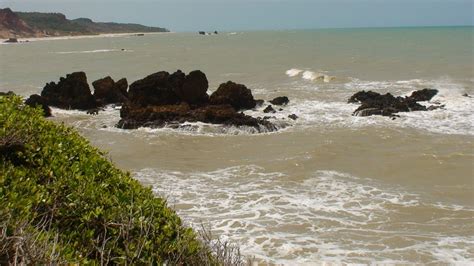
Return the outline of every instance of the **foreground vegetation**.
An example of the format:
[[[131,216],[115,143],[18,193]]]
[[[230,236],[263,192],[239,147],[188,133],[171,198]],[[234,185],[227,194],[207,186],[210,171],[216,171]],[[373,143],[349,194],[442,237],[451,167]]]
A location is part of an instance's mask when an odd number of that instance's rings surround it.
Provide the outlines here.
[[[184,226],[181,220],[174,211],[167,207],[165,200],[154,197],[151,190],[142,186],[128,174],[116,168],[105,158],[103,153],[93,147],[73,129],[45,120],[42,116],[41,109],[35,109],[24,105],[21,98],[14,96],[0,96],[0,264],[61,264],[65,263],[96,264],[181,264],[196,265],[241,264],[240,256],[230,255],[229,249],[211,245],[210,237],[204,240],[191,229]]]

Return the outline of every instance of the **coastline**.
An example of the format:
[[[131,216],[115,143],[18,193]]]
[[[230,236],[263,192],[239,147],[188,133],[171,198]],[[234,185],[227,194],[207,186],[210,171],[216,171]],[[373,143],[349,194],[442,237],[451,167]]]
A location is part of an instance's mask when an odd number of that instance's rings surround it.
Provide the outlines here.
[[[62,36],[40,37],[18,38],[17,37],[18,43],[19,43],[39,41],[60,40],[71,40],[80,39],[99,38],[122,37],[126,36],[137,37],[143,37],[141,36],[136,36],[134,35],[141,34],[145,35],[166,34],[170,34],[175,32],[129,32],[127,33],[106,33],[94,35],[74,35]],[[3,44],[18,44],[16,43],[4,43],[9,39],[0,39],[0,43]]]

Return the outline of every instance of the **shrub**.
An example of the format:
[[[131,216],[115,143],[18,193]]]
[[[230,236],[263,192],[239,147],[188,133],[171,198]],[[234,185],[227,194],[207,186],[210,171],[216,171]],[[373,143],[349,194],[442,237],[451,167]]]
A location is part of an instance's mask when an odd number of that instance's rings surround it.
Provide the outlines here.
[[[216,264],[209,248],[203,245],[192,229],[183,226],[181,219],[167,205],[165,200],[155,197],[150,189],[144,187],[126,173],[114,167],[104,154],[92,146],[73,129],[44,119],[39,108],[35,109],[24,105],[21,98],[16,96],[1,96],[0,101],[0,147],[0,173],[0,264],[13,263],[34,264],[79,263],[108,264]],[[8,149],[4,147],[14,142],[18,149]]]

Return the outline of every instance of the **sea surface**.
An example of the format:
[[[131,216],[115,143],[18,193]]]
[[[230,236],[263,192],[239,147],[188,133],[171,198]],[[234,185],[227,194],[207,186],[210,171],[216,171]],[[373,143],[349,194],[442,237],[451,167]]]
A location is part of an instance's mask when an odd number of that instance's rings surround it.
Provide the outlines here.
[[[289,265],[327,263],[450,263],[463,265],[474,264],[474,98],[462,94],[474,95],[474,27],[429,27],[243,32],[231,32],[208,36],[189,33],[150,34],[143,37],[127,36],[41,40],[12,45],[0,45],[0,88],[26,96],[40,91],[45,84],[73,71],[86,71],[89,82],[109,75],[116,79],[126,77],[130,83],[160,70],[174,71],[180,69],[186,72],[199,69],[207,74],[211,93],[222,83],[230,80],[247,85],[257,99],[269,100],[277,96],[289,96],[290,103],[275,115],[275,122],[289,125],[275,133],[258,133],[248,128],[227,128],[195,122],[182,129],[152,129],[124,130],[113,127],[119,120],[118,107],[109,107],[94,117],[81,112],[54,109],[54,121],[63,122],[76,128],[96,146],[108,152],[111,160],[143,183],[152,187],[156,194],[165,197],[189,225],[198,227],[202,223],[210,227],[215,234],[240,246],[243,254],[266,262]],[[433,88],[440,91],[431,101],[445,104],[445,108],[429,112],[402,113],[395,121],[385,117],[354,117],[351,113],[358,107],[346,101],[355,92],[365,90],[404,96],[421,88]],[[261,117],[264,106],[246,113]],[[294,113],[300,118],[294,122],[286,117]]]

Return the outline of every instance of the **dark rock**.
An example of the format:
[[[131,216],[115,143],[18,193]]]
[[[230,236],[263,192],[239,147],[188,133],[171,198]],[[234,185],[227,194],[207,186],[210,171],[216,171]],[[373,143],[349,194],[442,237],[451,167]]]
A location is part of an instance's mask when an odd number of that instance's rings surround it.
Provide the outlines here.
[[[426,101],[431,99],[438,92],[435,90],[426,89],[413,92],[411,96],[407,97],[395,97],[389,93],[382,95],[378,93],[370,91],[366,92],[362,91],[355,94],[349,99],[348,103],[361,102],[361,106],[354,111],[353,115],[358,116],[368,116],[375,115],[392,116],[396,113],[400,112],[421,111],[425,111],[429,110],[424,106],[417,103],[419,101]]]
[[[467,93],[462,94],[463,97],[467,97],[471,98],[471,96]]]
[[[124,103],[128,101],[128,92],[127,94],[128,83],[126,79],[124,78],[116,82],[109,76],[95,81],[92,84],[94,88],[94,96],[97,101],[102,105],[111,104],[120,104]]]
[[[432,99],[438,92],[438,90],[425,88],[426,89],[415,91],[408,97],[409,99],[416,101],[428,101]]]
[[[170,76],[170,80],[173,82],[177,82],[179,84],[174,84],[173,89],[176,94],[180,99],[182,101],[192,104],[203,104],[208,102],[209,98],[207,93],[208,85],[208,81],[206,76],[202,71],[196,70],[191,72],[186,76],[185,76],[182,84],[180,84],[182,75],[176,73]],[[175,74],[181,76],[174,81]]]
[[[289,101],[288,97],[284,96],[280,96],[282,97],[277,97],[270,101],[273,105],[286,105],[290,102]]]
[[[361,92],[358,92],[349,98],[348,103],[361,103],[374,98],[378,97],[380,94],[375,92],[369,91],[368,92],[364,91],[359,91]]]
[[[193,71],[187,75],[179,70],[170,75],[168,72],[162,71],[148,76],[143,79],[136,81],[130,85],[130,89],[128,93],[129,99],[132,103],[142,106],[171,105],[178,104],[181,102],[186,102],[190,104],[202,105],[207,103],[209,99],[207,92],[208,86],[208,81],[205,74],[199,70]]]
[[[256,100],[255,99],[256,107],[259,107],[263,105],[264,104],[264,100],[260,99]]]
[[[33,94],[35,95],[31,95],[25,102],[26,105],[33,107],[41,106],[41,107],[43,111],[43,115],[44,117],[48,117],[52,116],[52,113],[50,108],[47,103],[47,100],[41,96],[37,94]]]
[[[200,122],[225,125],[226,126],[247,126],[260,130],[270,131],[278,129],[271,123],[263,119],[253,117],[237,112],[237,110],[254,108],[256,104],[250,90],[243,85],[237,84],[230,81],[223,84],[209,97],[207,93],[208,81],[205,74],[197,70],[186,75],[180,69],[171,75],[167,72],[158,72],[132,83],[128,92],[129,102],[123,105],[120,111],[121,120],[116,126],[125,129],[134,129],[140,127],[172,127],[181,128],[184,122]]]
[[[18,42],[17,38],[10,38],[7,40],[3,42],[5,43],[18,43]]]
[[[162,71],[150,75],[140,80],[133,82],[130,86],[128,94],[130,101],[135,104],[139,105],[143,107],[150,105],[166,105],[177,104],[180,102],[179,98],[173,90],[169,82],[170,73]]]
[[[201,35],[206,35],[206,32],[204,31],[199,31],[198,33]]]
[[[269,105],[262,111],[265,113],[276,113],[276,112],[271,105]]]
[[[431,111],[439,109],[444,109],[445,105],[436,105],[438,106],[434,105],[432,105],[428,107],[427,110],[427,111]]]
[[[64,109],[73,109],[86,110],[97,107],[95,99],[91,93],[87,80],[86,74],[83,72],[76,72],[66,75],[66,78],[61,77],[59,83],[52,82],[48,83],[42,90],[41,95],[46,101],[47,105],[58,107]]]
[[[287,117],[293,120],[297,120],[299,118],[296,114],[292,114]]]
[[[90,115],[98,115],[100,110],[100,108],[95,108],[91,109],[87,110],[87,111],[86,113]]]
[[[367,116],[378,115],[382,115],[382,110],[381,110],[377,108],[367,108],[365,109],[357,110],[352,114],[355,116]]]
[[[245,109],[250,109],[255,108],[256,104],[250,89],[249,89],[244,85],[235,83],[231,81],[226,82],[228,83],[222,83],[219,87],[210,97],[210,104],[215,105],[229,104],[233,106],[236,110]]]
[[[119,128],[130,129],[134,129],[140,127],[163,127],[172,124],[188,122],[202,122],[216,124],[221,124],[231,126],[249,126],[259,129],[264,128],[267,130],[276,130],[274,125],[266,121],[239,113],[230,105],[208,105],[192,109],[190,105],[185,103],[174,105],[168,105],[141,107],[137,108],[132,106],[125,106],[125,111],[120,113],[122,118],[117,125]]]

